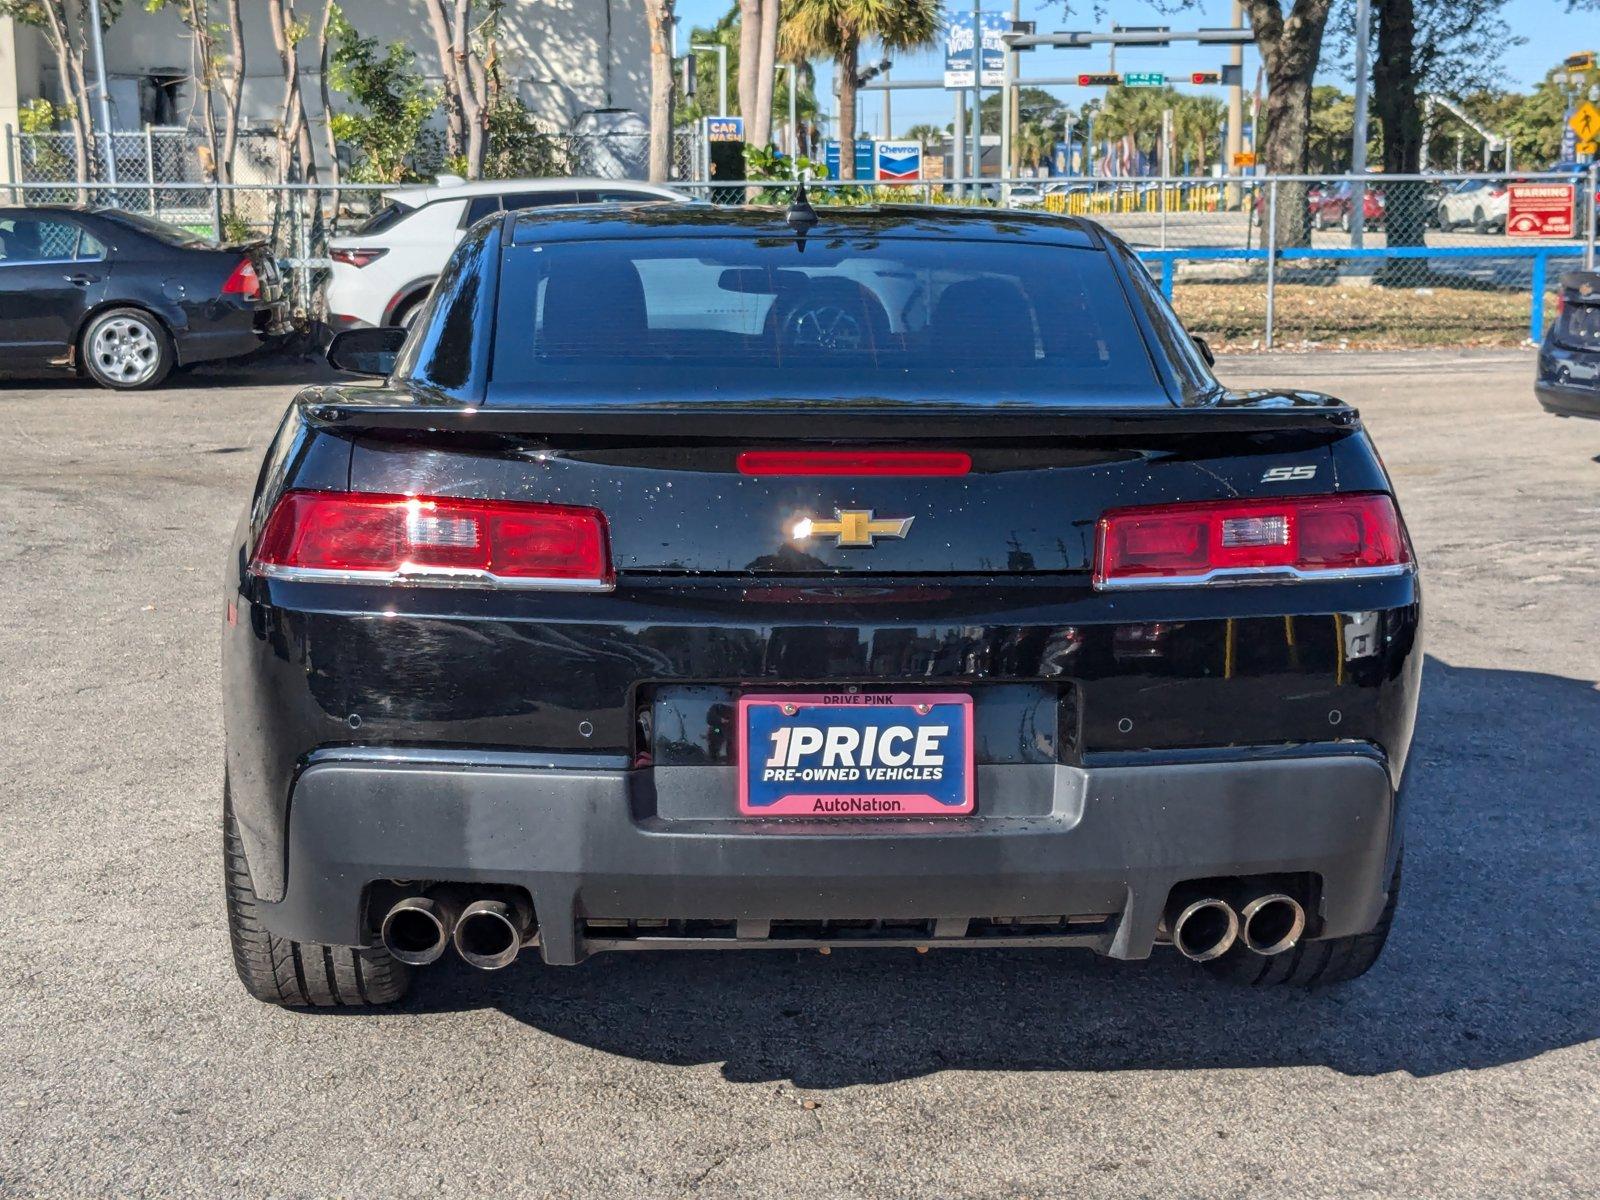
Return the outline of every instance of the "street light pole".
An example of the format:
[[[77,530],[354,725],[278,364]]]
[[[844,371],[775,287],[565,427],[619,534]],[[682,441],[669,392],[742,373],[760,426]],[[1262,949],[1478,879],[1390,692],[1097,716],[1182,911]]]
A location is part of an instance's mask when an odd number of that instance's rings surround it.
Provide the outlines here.
[[[715,44],[691,44],[691,51],[716,51],[718,58],[719,84],[719,116],[727,116],[729,99],[728,48],[726,44],[720,42]]]
[[[1352,248],[1362,248],[1365,224],[1365,185],[1361,178],[1367,173],[1369,66],[1368,62],[1371,25],[1371,0],[1356,0],[1354,128],[1352,138],[1352,174],[1357,177],[1352,184],[1350,199],[1350,227]]]
[[[101,128],[105,141],[104,167],[107,181],[114,188],[117,182],[114,145],[104,51],[100,0],[89,0],[91,43],[95,55],[98,92],[98,105]]]
[[[1227,129],[1225,175],[1233,175],[1238,169],[1236,159],[1243,151],[1243,84],[1242,79],[1243,45],[1236,43],[1230,47],[1229,62],[1235,76],[1227,91]],[[1231,210],[1242,206],[1242,190],[1236,182],[1227,186],[1226,207]],[[1232,29],[1243,29],[1243,0],[1232,0]]]

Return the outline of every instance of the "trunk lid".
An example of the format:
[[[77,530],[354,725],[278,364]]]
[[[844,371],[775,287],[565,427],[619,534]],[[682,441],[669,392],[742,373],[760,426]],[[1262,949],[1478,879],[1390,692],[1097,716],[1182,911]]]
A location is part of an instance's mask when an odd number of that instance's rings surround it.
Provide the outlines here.
[[[771,432],[790,422],[789,414],[774,414],[765,426],[747,414],[740,418],[752,437],[732,437],[728,419],[676,424],[676,433],[637,413],[610,421],[591,413],[585,422],[529,411],[517,422],[503,410],[399,412],[322,404],[312,407],[313,419],[348,429],[355,438],[349,485],[359,491],[505,498],[593,506],[606,514],[617,573],[778,575],[1085,574],[1092,565],[1096,521],[1107,508],[1260,494],[1267,475],[1276,494],[1330,492],[1336,487],[1332,446],[1358,428],[1348,407],[1240,407],[1222,410],[1030,415],[1030,436],[995,415],[917,419],[921,437],[910,436],[902,414],[857,418],[881,435],[858,440],[774,439]],[[954,475],[837,475],[753,474],[741,469],[741,453],[766,450],[835,451],[866,448],[947,452],[970,458],[970,470]],[[946,424],[959,420],[965,432],[953,437]]]

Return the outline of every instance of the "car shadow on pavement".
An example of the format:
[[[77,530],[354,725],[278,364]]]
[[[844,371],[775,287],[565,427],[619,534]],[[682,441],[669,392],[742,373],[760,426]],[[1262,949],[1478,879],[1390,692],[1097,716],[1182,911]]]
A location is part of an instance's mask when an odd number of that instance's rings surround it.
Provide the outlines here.
[[[1403,898],[1387,953],[1367,978],[1323,991],[1252,991],[1215,982],[1163,949],[1147,962],[1118,963],[1075,952],[991,951],[722,952],[600,955],[577,968],[545,968],[530,959],[490,976],[451,962],[421,975],[410,1007],[433,1011],[494,1006],[546,1033],[619,1055],[671,1064],[722,1063],[726,1078],[824,1088],[890,1081],[948,1069],[1090,1071],[1319,1065],[1356,1075],[1403,1071],[1420,1076],[1499,1065],[1600,1038],[1600,978],[1595,949],[1600,895],[1600,692],[1590,682],[1526,672],[1454,668],[1430,657],[1408,786],[1408,850]]]

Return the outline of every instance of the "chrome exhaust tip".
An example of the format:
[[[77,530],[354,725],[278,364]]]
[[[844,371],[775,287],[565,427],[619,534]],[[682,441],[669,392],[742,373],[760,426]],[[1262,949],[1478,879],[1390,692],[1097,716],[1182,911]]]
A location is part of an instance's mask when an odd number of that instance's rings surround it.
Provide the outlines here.
[[[410,896],[396,903],[384,917],[380,930],[382,943],[389,954],[398,961],[413,966],[427,965],[440,958],[449,944],[456,920],[456,906],[440,899],[426,896]]]
[[[483,899],[466,906],[455,926],[453,938],[456,951],[466,963],[478,969],[493,970],[504,968],[515,960],[523,945],[529,921],[525,912],[506,901]]]
[[[1277,892],[1256,897],[1240,909],[1240,938],[1251,951],[1264,956],[1272,956],[1293,948],[1298,942],[1305,928],[1305,915],[1302,905],[1291,897]]]
[[[1186,957],[1195,962],[1205,962],[1218,958],[1231,948],[1239,932],[1239,917],[1231,906],[1219,898],[1203,897],[1184,906],[1170,922],[1171,936],[1174,946]]]

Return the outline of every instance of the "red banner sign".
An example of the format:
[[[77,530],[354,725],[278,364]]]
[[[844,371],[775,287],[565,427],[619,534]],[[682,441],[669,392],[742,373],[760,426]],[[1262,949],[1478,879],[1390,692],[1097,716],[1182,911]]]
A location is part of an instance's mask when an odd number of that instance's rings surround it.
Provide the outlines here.
[[[1510,236],[1571,238],[1574,234],[1574,206],[1575,190],[1572,184],[1548,183],[1513,183],[1509,184],[1506,232]]]

